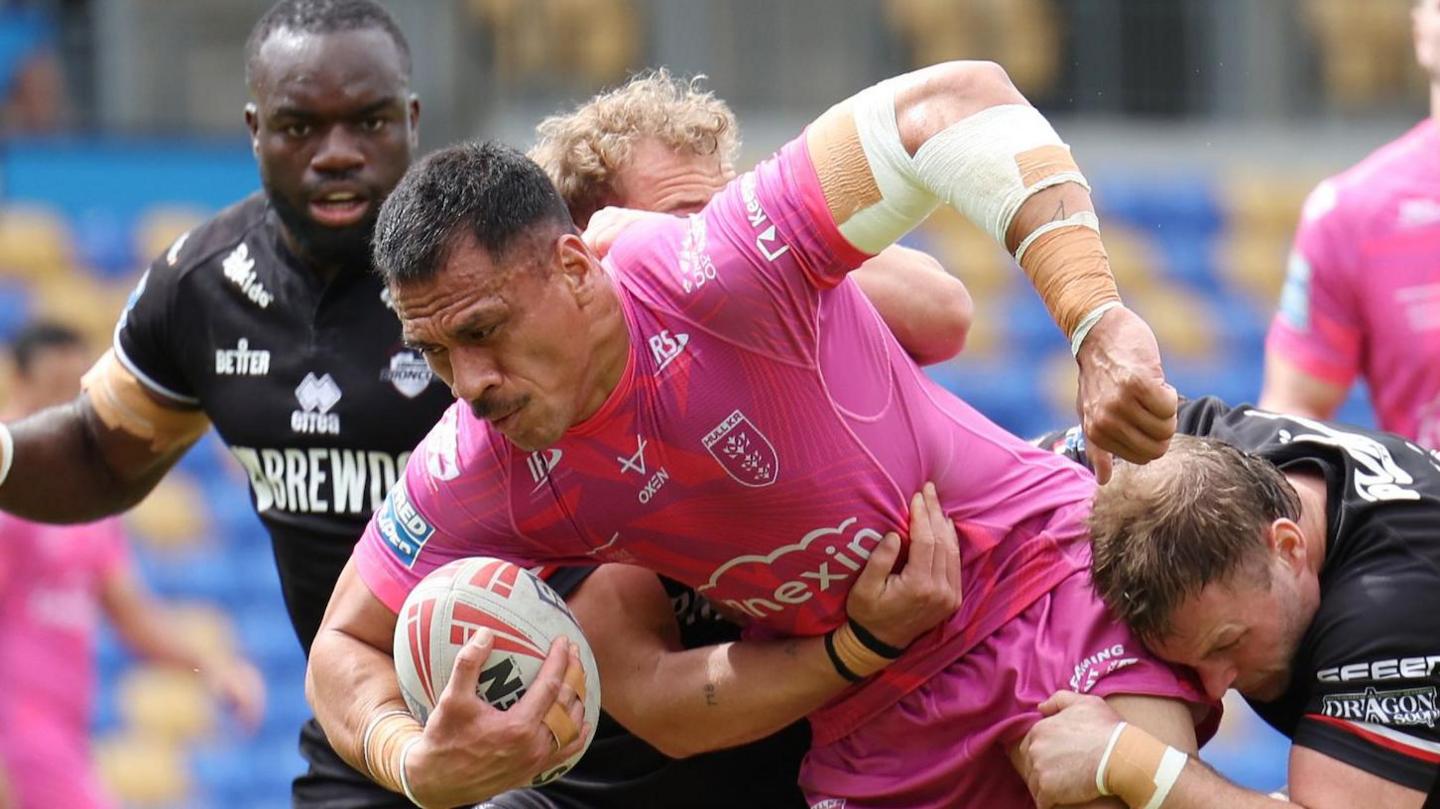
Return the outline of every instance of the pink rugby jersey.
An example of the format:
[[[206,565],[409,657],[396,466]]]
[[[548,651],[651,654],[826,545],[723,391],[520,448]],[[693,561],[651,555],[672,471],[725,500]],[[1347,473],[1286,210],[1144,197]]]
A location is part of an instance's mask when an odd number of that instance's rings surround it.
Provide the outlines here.
[[[462,403],[454,405],[427,437],[369,526],[356,551],[359,573],[375,595],[395,611],[424,574],[457,557],[493,554],[525,565],[612,562],[639,564],[696,588],[703,596],[752,622],[756,635],[817,635],[839,625],[855,574],[886,531],[907,531],[909,497],[932,480],[959,533],[963,562],[963,607],[949,623],[915,642],[900,661],[811,717],[818,744],[840,737],[944,667],[1086,562],[1074,552],[1094,482],[1087,470],[1008,434],[928,378],[906,355],[846,272],[867,258],[844,240],[832,221],[802,138],[727,186],[699,215],[641,223],[624,232],[606,259],[631,335],[631,353],[622,380],[599,410],[545,451],[522,452]]]
[[[1267,339],[1268,348],[1317,378],[1348,388],[1358,373],[1367,381],[1380,426],[1432,448],[1440,448],[1440,131],[1430,118],[1355,166],[1318,186],[1305,205],[1280,306]]]
[[[129,565],[128,549],[118,518],[84,525],[43,525],[0,514],[0,762],[22,809],[33,807],[65,807],[69,809],[98,809],[115,805],[103,792],[90,761],[90,728],[92,699],[96,689],[95,642],[102,611],[101,597],[106,582]]]

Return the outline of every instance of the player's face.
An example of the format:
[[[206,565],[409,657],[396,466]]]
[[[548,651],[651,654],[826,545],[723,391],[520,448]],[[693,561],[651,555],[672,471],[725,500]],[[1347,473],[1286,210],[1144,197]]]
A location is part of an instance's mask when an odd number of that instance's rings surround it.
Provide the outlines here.
[[[534,246],[517,246],[508,251],[502,268],[468,235],[452,249],[442,269],[428,280],[391,285],[406,343],[422,353],[436,374],[450,386],[455,396],[468,402],[476,416],[490,421],[510,442],[527,451],[542,449],[558,441],[567,429],[600,407],[618,375],[607,375],[599,347],[628,339],[621,320],[618,335],[598,325],[596,313],[605,310],[602,273],[576,235],[566,234],[557,239],[540,237]]]
[[[1149,646],[1164,659],[1196,669],[1210,697],[1218,699],[1231,687],[1253,699],[1268,701],[1281,697],[1290,681],[1292,660],[1318,604],[1318,587],[1308,573],[1271,559],[1268,582],[1254,572],[1243,572],[1205,587],[1180,605],[1173,616],[1173,631],[1163,641],[1152,641]]]
[[[306,35],[281,29],[261,45],[252,82],[253,103],[245,110],[263,185],[289,236],[290,246],[308,260],[321,265],[369,265],[369,244],[381,204],[408,167],[416,139],[419,103],[409,91],[400,52],[388,34],[379,28]]]
[[[686,214],[698,212],[733,176],[733,172],[727,171],[717,155],[695,155],[679,153],[654,140],[646,139],[634,145],[628,162],[615,174],[614,187],[617,197],[611,204],[631,208],[665,213]]]
[[[1440,81],[1440,0],[1417,0],[1412,11],[1413,33],[1417,59],[1420,64],[1430,75],[1433,81]]]

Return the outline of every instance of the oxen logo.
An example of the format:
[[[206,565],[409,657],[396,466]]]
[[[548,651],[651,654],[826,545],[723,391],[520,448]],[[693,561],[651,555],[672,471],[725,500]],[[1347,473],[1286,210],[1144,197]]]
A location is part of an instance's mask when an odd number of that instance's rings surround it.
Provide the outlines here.
[[[778,458],[773,446],[766,436],[758,430],[740,410],[735,410],[702,439],[702,443],[711,455],[734,480],[748,487],[764,487],[773,484],[778,476]]]

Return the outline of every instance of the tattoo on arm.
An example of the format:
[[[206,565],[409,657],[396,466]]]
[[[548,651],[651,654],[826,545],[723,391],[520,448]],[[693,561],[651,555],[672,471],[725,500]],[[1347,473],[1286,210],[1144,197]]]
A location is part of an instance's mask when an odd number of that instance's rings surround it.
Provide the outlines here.
[[[1061,221],[1067,218],[1067,213],[1065,204],[1063,198],[1059,203],[1055,212],[1052,216],[1051,221]]]
[[[717,688],[714,683],[706,683],[704,687],[705,698],[707,706],[718,706]]]

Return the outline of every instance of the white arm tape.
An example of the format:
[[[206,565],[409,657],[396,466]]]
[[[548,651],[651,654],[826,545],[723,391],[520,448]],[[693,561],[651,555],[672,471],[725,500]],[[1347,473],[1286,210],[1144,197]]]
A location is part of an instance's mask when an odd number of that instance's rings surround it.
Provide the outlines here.
[[[941,201],[921,185],[911,158],[903,145],[895,115],[895,78],[872,86],[855,96],[852,109],[858,136],[881,197],[881,201],[857,212],[839,227],[842,234],[857,248],[873,254],[891,245],[930,215]]]
[[[0,486],[7,479],[13,464],[14,456],[14,439],[9,427],[0,421],[0,457],[0,478]]]
[[[1122,305],[1119,301],[1109,301],[1096,307],[1087,314],[1077,326],[1070,338],[1072,357],[1078,357],[1078,353],[1085,339],[1089,333],[1100,320],[1106,312]]]
[[[422,741],[422,736],[416,736],[405,743],[400,755],[399,778],[403,794],[411,803],[418,807],[425,807],[414,795],[408,779],[408,757],[413,748]]]
[[[1111,756],[1121,734],[1128,723],[1121,721],[1113,730],[1105,747],[1095,774],[1095,784],[1100,795],[1110,797],[1113,793],[1109,791],[1105,784],[1105,775]]]
[[[951,205],[1003,245],[1015,213],[1033,193],[1071,181],[1089,189],[1086,179],[1077,171],[1058,172],[1025,186],[1016,155],[1044,146],[1064,146],[1057,133],[1038,111],[1025,104],[998,105],[970,115],[929,138],[912,158],[904,148],[895,114],[896,78],[875,85],[854,96],[851,109],[860,141],[882,200],[856,213],[839,226],[842,233],[853,245],[872,254],[895,242],[930,214],[941,200]]]
[[[1188,759],[1184,753],[1172,747],[1167,746],[1154,777],[1154,781],[1156,788],[1151,798],[1143,809],[1159,809],[1177,781]]]
[[[991,107],[960,120],[928,139],[917,151],[914,162],[922,184],[1004,245],[1014,215],[1031,195],[1058,184],[1073,182],[1090,189],[1080,172],[1060,172],[1026,187],[1015,156],[1042,146],[1064,146],[1056,131],[1039,112],[1029,105],[1013,104]]]

